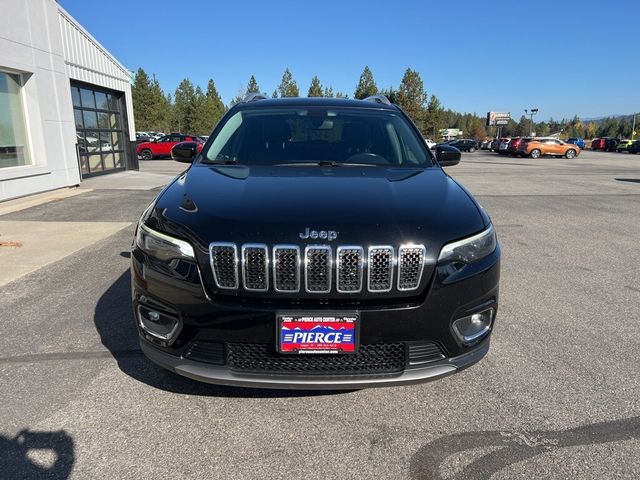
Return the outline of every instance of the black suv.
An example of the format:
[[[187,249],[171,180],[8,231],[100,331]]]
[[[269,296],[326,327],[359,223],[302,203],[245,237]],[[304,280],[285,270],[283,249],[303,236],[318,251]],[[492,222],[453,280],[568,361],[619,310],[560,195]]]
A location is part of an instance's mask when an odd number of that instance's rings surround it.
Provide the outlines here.
[[[173,159],[194,163],[160,193],[140,217],[132,250],[132,292],[134,313],[143,351],[154,362],[181,375],[211,383],[271,388],[336,389],[415,383],[451,374],[480,360],[487,352],[498,305],[500,249],[489,216],[463,187],[440,167],[460,162],[459,150],[440,145],[433,156],[417,129],[402,110],[380,95],[364,100],[316,98],[267,99],[254,94],[226,112],[200,153],[191,145],[173,147]]]
[[[468,152],[473,152],[479,148],[479,142],[473,139],[458,139],[450,142],[448,144],[456,148],[461,151]]]

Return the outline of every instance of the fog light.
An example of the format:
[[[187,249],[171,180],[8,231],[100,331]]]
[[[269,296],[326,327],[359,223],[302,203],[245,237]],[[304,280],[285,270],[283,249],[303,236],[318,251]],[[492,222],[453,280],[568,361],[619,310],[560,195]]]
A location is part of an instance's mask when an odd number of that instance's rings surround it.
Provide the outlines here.
[[[145,306],[139,305],[138,308],[138,319],[140,327],[146,332],[156,338],[168,341],[172,340],[177,334],[180,324],[177,318],[171,316],[163,312],[159,312],[151,309]]]
[[[495,312],[493,308],[489,308],[480,312],[475,313],[471,315],[460,318],[454,321],[452,325],[454,333],[464,345],[468,346],[478,342],[481,339],[488,334],[491,329],[493,318]]]

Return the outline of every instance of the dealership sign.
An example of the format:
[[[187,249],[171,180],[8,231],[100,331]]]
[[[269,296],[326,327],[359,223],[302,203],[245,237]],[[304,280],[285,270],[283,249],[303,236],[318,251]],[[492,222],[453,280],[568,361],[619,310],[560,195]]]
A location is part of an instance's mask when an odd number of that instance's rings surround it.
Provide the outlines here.
[[[489,126],[504,125],[508,124],[509,120],[511,119],[510,112],[487,112],[487,121],[486,125]]]

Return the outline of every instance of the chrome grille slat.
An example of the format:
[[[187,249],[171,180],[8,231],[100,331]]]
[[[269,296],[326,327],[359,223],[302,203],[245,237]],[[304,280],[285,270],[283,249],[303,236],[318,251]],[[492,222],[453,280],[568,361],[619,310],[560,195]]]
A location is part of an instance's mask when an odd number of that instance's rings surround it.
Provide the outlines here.
[[[220,289],[235,290],[241,288],[253,292],[260,292],[295,293],[300,292],[304,274],[304,291],[313,294],[324,294],[332,292],[334,270],[336,277],[335,292],[343,294],[359,293],[366,289],[370,293],[383,293],[392,291],[395,287],[399,292],[416,290],[420,287],[427,258],[425,245],[403,244],[397,250],[391,245],[369,246],[366,257],[362,246],[341,245],[334,249],[328,245],[307,245],[301,257],[301,247],[297,245],[275,244],[272,249],[266,244],[247,243],[242,245],[226,242],[212,242],[209,249],[210,261],[215,286]],[[364,283],[365,268],[367,273],[365,288]]]
[[[210,245],[210,261],[215,283],[218,288],[225,289],[236,289],[239,287],[238,276],[238,257],[237,248],[234,243],[222,242],[215,242]]]
[[[368,252],[368,290],[371,292],[387,292],[391,291],[393,282],[394,250],[392,246],[370,246]]]
[[[305,248],[305,290],[310,293],[329,293],[331,289],[332,271],[333,267],[332,262],[332,251],[331,247],[324,245],[310,245]]]
[[[423,245],[404,245],[399,248],[398,255],[398,282],[397,287],[399,291],[405,291],[414,290],[419,287],[424,267],[426,250]]]
[[[336,288],[339,293],[359,293],[362,289],[363,265],[363,248],[358,246],[338,246],[336,256]]]
[[[273,274],[274,290],[277,292],[299,292],[300,288],[300,247],[293,245],[278,245],[273,247]]]
[[[242,261],[243,283],[244,288],[249,291],[268,291],[269,282],[268,279],[268,250],[266,245],[262,244],[244,244],[241,249]]]

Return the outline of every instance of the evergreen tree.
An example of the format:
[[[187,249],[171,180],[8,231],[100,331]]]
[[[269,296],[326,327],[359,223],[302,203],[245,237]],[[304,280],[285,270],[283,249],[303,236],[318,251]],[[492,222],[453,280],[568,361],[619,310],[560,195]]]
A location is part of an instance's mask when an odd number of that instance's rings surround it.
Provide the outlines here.
[[[357,99],[363,99],[378,93],[378,89],[373,77],[372,71],[366,65],[360,77],[359,82],[354,93],[354,97]]]
[[[334,94],[332,86],[328,86],[330,87],[325,87],[323,96],[325,97],[332,98],[334,97]]]
[[[207,86],[206,95],[209,107],[210,115],[211,115],[210,120],[211,125],[214,126],[226,112],[226,108],[218,92],[214,82],[212,79],[209,79]]]
[[[179,132],[186,133],[191,133],[191,129],[193,125],[195,100],[196,95],[194,85],[190,80],[185,78],[180,83],[176,89],[174,96],[173,122]]]
[[[272,98],[278,98],[278,94],[277,90],[274,90],[272,94]]]
[[[323,95],[323,91],[322,86],[318,77],[314,76],[311,81],[311,83],[308,92],[308,97],[322,97]]]
[[[436,138],[439,130],[445,128],[444,117],[444,111],[438,98],[434,95],[432,95],[428,103],[425,114],[425,129],[424,133],[432,136],[432,138]]]
[[[409,68],[407,68],[401,81],[397,94],[397,103],[412,120],[421,131],[425,131],[425,113],[427,98],[427,94],[424,88],[424,85],[419,73]]]
[[[148,120],[150,124],[150,131],[156,131],[165,132],[170,129],[171,119],[171,107],[154,73],[151,83],[150,94],[151,106]]]
[[[252,93],[260,93],[260,89],[254,76],[255,75],[251,75],[247,86],[246,91],[247,94]]]
[[[278,93],[281,98],[288,97],[299,97],[299,89],[296,82],[293,78],[292,74],[288,68],[286,68],[283,74],[281,82],[277,89]]]
[[[381,89],[379,93],[387,97],[391,103],[397,103],[397,93],[399,92],[392,87],[387,88],[389,89]]]
[[[152,87],[150,78],[142,68],[139,68],[136,73],[132,87],[132,94],[133,106],[136,128],[141,131],[151,130],[150,114],[152,107]]]
[[[336,98],[349,99],[348,94],[346,94],[342,92],[336,92],[335,97]]]

